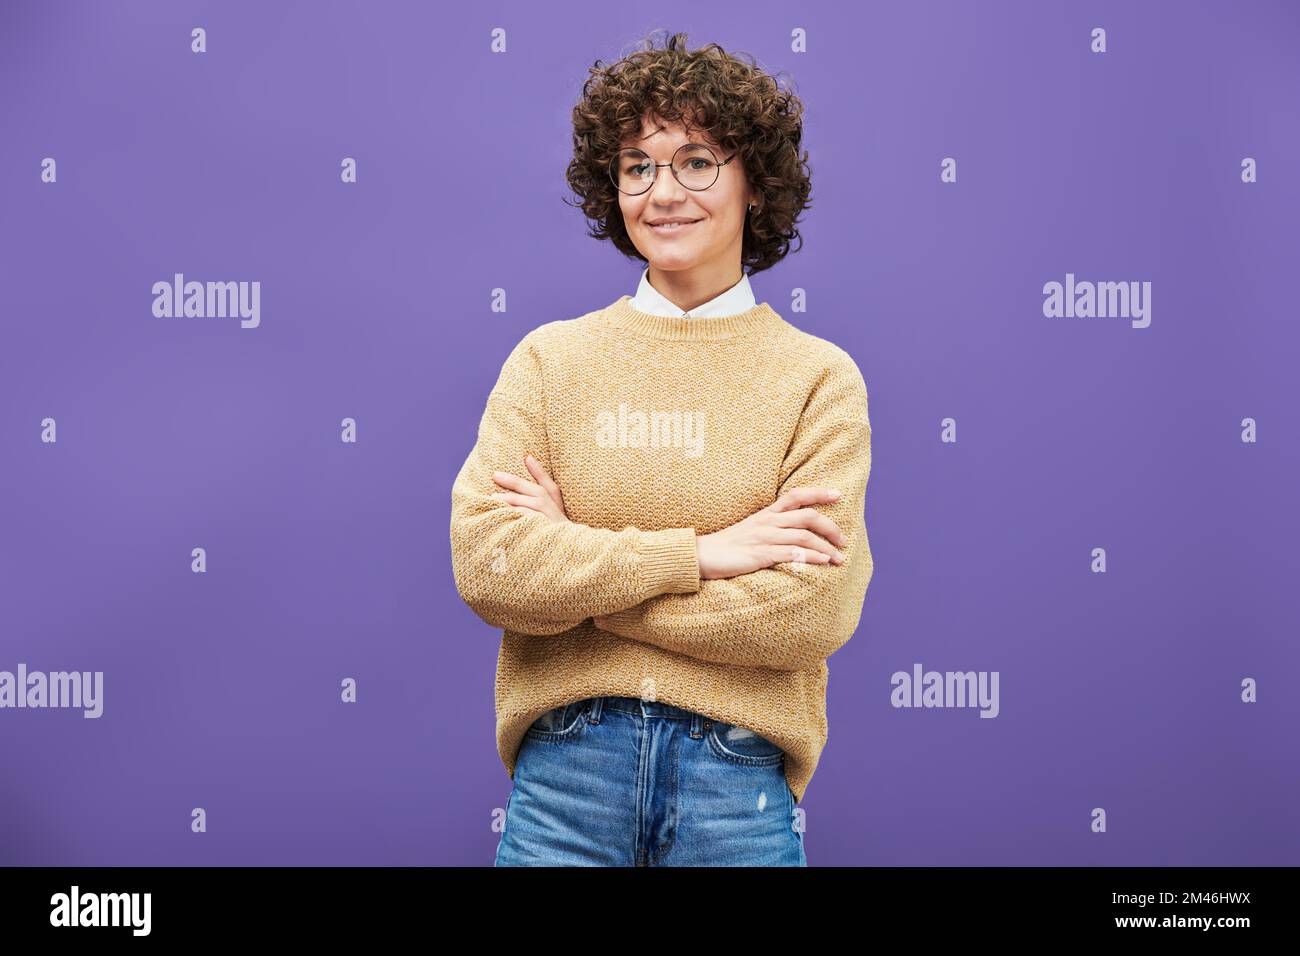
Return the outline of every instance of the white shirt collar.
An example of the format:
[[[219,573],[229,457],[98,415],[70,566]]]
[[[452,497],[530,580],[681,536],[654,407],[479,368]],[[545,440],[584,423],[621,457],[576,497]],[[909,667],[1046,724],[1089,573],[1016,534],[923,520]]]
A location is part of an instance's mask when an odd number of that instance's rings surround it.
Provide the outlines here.
[[[652,286],[648,280],[648,266],[643,271],[637,291],[630,304],[634,308],[651,314],[675,317],[699,318],[731,316],[752,310],[757,305],[747,275],[743,274],[736,284],[716,297],[685,313]]]

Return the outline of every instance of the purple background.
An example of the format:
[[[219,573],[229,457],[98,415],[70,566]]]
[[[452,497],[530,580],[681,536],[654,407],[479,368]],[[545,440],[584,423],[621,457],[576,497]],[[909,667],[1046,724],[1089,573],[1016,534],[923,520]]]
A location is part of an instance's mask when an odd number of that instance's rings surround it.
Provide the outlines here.
[[[510,783],[495,751],[492,688],[499,635],[459,601],[449,563],[450,484],[472,445],[489,388],[512,345],[537,324],[581,314],[634,291],[641,267],[587,236],[581,212],[563,204],[571,109],[593,60],[613,60],[653,28],[679,29],[788,72],[804,102],[814,188],[801,251],[752,281],[759,300],[854,355],[870,389],[874,461],[866,515],[876,566],[858,633],[831,661],[829,742],[804,802],[810,864],[1294,864],[1300,861],[1297,652],[1296,223],[1300,208],[1300,7],[1277,3],[739,3],[654,5],[358,3],[4,3],[0,19],[0,669],[105,671],[105,716],[92,721],[71,710],[0,710],[0,862],[23,864],[490,864]],[[1001,672],[1001,714],[891,708],[889,675],[912,667]],[[151,285],[179,271],[193,280],[260,280],[262,321],[153,318]],[[1043,317],[1043,282],[1151,280],[1153,323]],[[942,157],[958,158],[959,183],[939,183]],[[342,677],[358,678],[359,703],[339,703]],[[1089,53],[1091,27],[1107,28],[1109,53]],[[939,442],[939,421],[957,417],[959,444]],[[359,420],[356,446],[338,441],[343,416]],[[357,158],[359,183],[339,182],[341,157]],[[1260,681],[1258,704],[1238,701],[1244,676]],[[1258,159],[1259,183],[1240,182],[1241,157]],[[191,27],[208,29],[208,53],[190,53]],[[58,444],[38,441],[43,417],[58,419]],[[208,549],[208,574],[190,573],[192,547]],[[1244,416],[1259,421],[1258,445],[1239,441]],[[39,181],[44,156],[58,159],[58,184]],[[1108,549],[1108,574],[1088,572],[1096,546]],[[190,832],[191,808],[207,808],[208,833]],[[1108,833],[1089,832],[1094,806],[1108,810]],[[508,53],[489,52],[494,27],[507,29]],[[794,28],[808,31],[808,53],[789,51]],[[790,311],[794,288],[808,290],[809,312]],[[496,287],[509,293],[507,314],[488,309]]]

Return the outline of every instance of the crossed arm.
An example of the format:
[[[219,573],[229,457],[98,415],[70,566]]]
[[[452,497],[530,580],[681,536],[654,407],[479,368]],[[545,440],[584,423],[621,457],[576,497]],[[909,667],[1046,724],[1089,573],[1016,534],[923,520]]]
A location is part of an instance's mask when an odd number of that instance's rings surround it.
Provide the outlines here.
[[[870,430],[863,389],[861,407],[849,402],[844,416],[819,415],[800,425],[782,466],[779,494],[810,484],[838,488],[843,494],[824,511],[845,534],[842,564],[790,561],[727,578],[701,579],[695,529],[682,527],[647,532],[630,526],[618,531],[576,524],[563,517],[562,495],[549,476],[550,453],[543,413],[529,397],[540,394],[540,371],[526,339],[514,350],[488,400],[476,441],[452,488],[451,541],[454,573],[459,594],[486,623],[539,637],[566,631],[590,617],[596,627],[627,638],[717,663],[796,670],[815,666],[848,641],[857,626],[873,566],[864,524],[865,491],[870,469]],[[509,488],[522,486],[500,476],[516,471],[530,452],[536,459],[533,488],[550,493],[560,515],[511,502]]]

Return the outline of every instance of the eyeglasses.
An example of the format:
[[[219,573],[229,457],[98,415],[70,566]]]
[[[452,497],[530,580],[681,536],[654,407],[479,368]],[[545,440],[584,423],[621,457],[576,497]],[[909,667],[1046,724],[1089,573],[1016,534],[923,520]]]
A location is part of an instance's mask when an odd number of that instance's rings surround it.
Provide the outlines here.
[[[670,166],[675,177],[685,188],[696,191],[707,189],[716,182],[721,167],[732,161],[735,156],[719,163],[711,149],[701,144],[687,143],[678,148],[669,164],[657,164],[644,152],[635,148],[622,149],[611,161],[609,168],[610,179],[619,191],[629,195],[639,195],[650,189],[654,184],[658,167]]]

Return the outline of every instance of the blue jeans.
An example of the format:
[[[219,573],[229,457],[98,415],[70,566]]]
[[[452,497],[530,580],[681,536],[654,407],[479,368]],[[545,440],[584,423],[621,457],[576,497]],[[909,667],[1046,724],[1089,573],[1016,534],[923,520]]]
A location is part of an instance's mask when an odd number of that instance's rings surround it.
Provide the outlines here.
[[[802,829],[795,826],[795,802],[784,773],[784,752],[765,737],[671,705],[629,697],[605,696],[578,701],[546,712],[529,728],[520,746],[503,831],[496,853],[495,866],[807,866]]]

